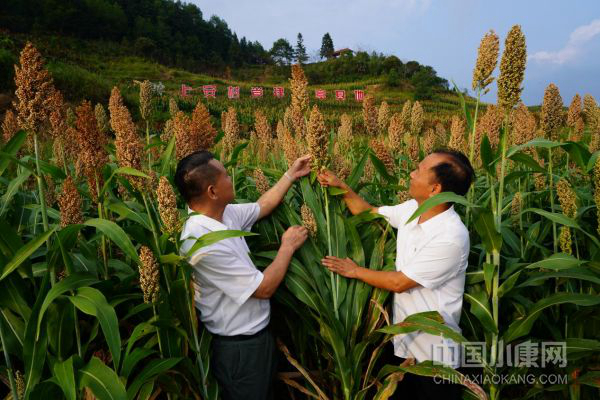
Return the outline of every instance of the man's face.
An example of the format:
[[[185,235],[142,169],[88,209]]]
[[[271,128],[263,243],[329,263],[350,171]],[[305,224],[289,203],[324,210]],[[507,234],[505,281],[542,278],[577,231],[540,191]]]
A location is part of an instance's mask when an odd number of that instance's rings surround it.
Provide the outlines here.
[[[419,164],[416,169],[411,172],[410,179],[409,193],[419,204],[436,194],[442,191],[441,185],[437,182],[435,174],[432,168],[444,160],[444,155],[433,153],[424,158]]]
[[[221,162],[213,159],[209,163],[220,171],[215,183],[212,187],[210,195],[215,197],[215,200],[224,205],[231,204],[234,200],[234,196],[233,183],[231,178],[228,174],[227,171]]]

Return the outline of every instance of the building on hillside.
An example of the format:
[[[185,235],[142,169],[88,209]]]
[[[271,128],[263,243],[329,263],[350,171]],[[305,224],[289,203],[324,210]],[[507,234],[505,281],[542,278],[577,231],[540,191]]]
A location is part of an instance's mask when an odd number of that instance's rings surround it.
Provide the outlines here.
[[[353,50],[352,50],[348,48],[344,48],[335,51],[331,54],[332,58],[337,58],[337,57],[348,53],[350,54],[354,54]]]

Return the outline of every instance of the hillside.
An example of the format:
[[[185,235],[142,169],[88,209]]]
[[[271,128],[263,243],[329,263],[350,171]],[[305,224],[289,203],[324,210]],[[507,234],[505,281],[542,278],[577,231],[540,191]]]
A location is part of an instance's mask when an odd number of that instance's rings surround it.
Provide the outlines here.
[[[12,65],[18,61],[18,53],[28,39],[33,41],[43,54],[57,86],[65,95],[68,101],[74,104],[86,99],[107,104],[112,86],[120,86],[124,97],[131,109],[137,112],[137,86],[134,81],[148,80],[164,84],[164,94],[168,96],[178,96],[182,84],[194,87],[209,84],[217,85],[217,98],[208,101],[209,111],[218,119],[221,112],[231,105],[235,105],[240,111],[242,123],[250,124],[253,118],[252,109],[258,102],[272,123],[281,118],[286,107],[289,103],[289,89],[282,100],[272,97],[272,86],[283,86],[288,89],[289,66],[274,65],[246,67],[237,69],[227,68],[218,76],[187,71],[181,68],[167,66],[138,55],[132,55],[126,46],[112,42],[40,35],[4,34],[0,37],[0,80],[4,94],[0,103],[0,114],[10,106],[10,94],[14,91],[12,77],[14,73]],[[373,77],[363,77],[357,81],[310,85],[311,102],[317,102],[325,115],[351,113],[358,122],[362,108],[361,103],[352,99],[352,89],[362,89],[374,96],[377,103],[386,100],[394,111],[399,111],[403,102],[408,99],[415,100],[415,91],[409,80],[401,79],[396,86],[390,86],[387,74]],[[436,90],[432,99],[421,101],[432,122],[436,120],[447,121],[451,115],[460,112],[459,98],[454,93],[446,90]],[[241,94],[238,100],[227,100],[226,91],[229,85],[240,86]],[[183,110],[190,110],[198,99],[199,95],[193,95],[185,99],[179,99]],[[265,87],[265,96],[260,99],[252,99],[249,94],[250,88],[256,86]],[[312,71],[324,68],[325,62],[305,65],[310,84]],[[343,89],[347,91],[345,101],[338,101],[333,98],[334,89]],[[326,100],[317,100],[314,96],[314,89],[324,89],[329,92]]]

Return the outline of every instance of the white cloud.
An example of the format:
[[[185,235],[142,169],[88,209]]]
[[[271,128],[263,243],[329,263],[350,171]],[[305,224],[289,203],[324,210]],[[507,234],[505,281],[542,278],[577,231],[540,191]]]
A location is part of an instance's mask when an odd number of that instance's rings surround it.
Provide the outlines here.
[[[540,51],[535,53],[528,58],[541,62],[547,62],[561,65],[574,60],[577,56],[582,51],[584,44],[600,34],[600,19],[596,19],[589,24],[578,27],[570,34],[569,40],[563,48],[557,51]]]

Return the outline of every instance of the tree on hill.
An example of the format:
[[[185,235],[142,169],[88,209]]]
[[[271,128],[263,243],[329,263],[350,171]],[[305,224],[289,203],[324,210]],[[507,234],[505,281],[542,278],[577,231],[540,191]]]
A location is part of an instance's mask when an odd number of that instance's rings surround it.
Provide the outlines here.
[[[448,90],[448,81],[442,78],[438,77],[436,72],[431,66],[426,66],[420,68],[411,78],[411,83],[413,84],[415,91],[415,100],[431,99],[433,96],[435,87],[436,88]]]
[[[271,56],[276,63],[280,65],[289,65],[293,61],[294,57],[294,50],[288,41],[284,38],[280,38],[275,41],[270,51]]]
[[[387,80],[386,82],[389,87],[396,87],[400,86],[400,77],[396,68],[392,68],[389,72],[387,76]]]
[[[224,21],[216,16],[205,20],[200,9],[188,1],[157,0],[0,0],[0,27],[14,33],[63,35],[86,40],[106,40],[120,43],[129,48],[135,53],[163,64],[186,68],[194,71],[221,68],[226,65],[267,64],[272,62],[267,51],[257,42],[249,42],[243,37],[240,41]]]
[[[321,58],[325,58],[327,59],[331,58],[334,51],[334,47],[332,39],[329,33],[327,33],[323,36],[322,41],[322,43],[320,53]]]
[[[298,33],[297,39],[297,43],[295,51],[295,57],[297,62],[301,64],[305,63],[308,59],[306,48],[303,43],[303,37],[301,33]]]

